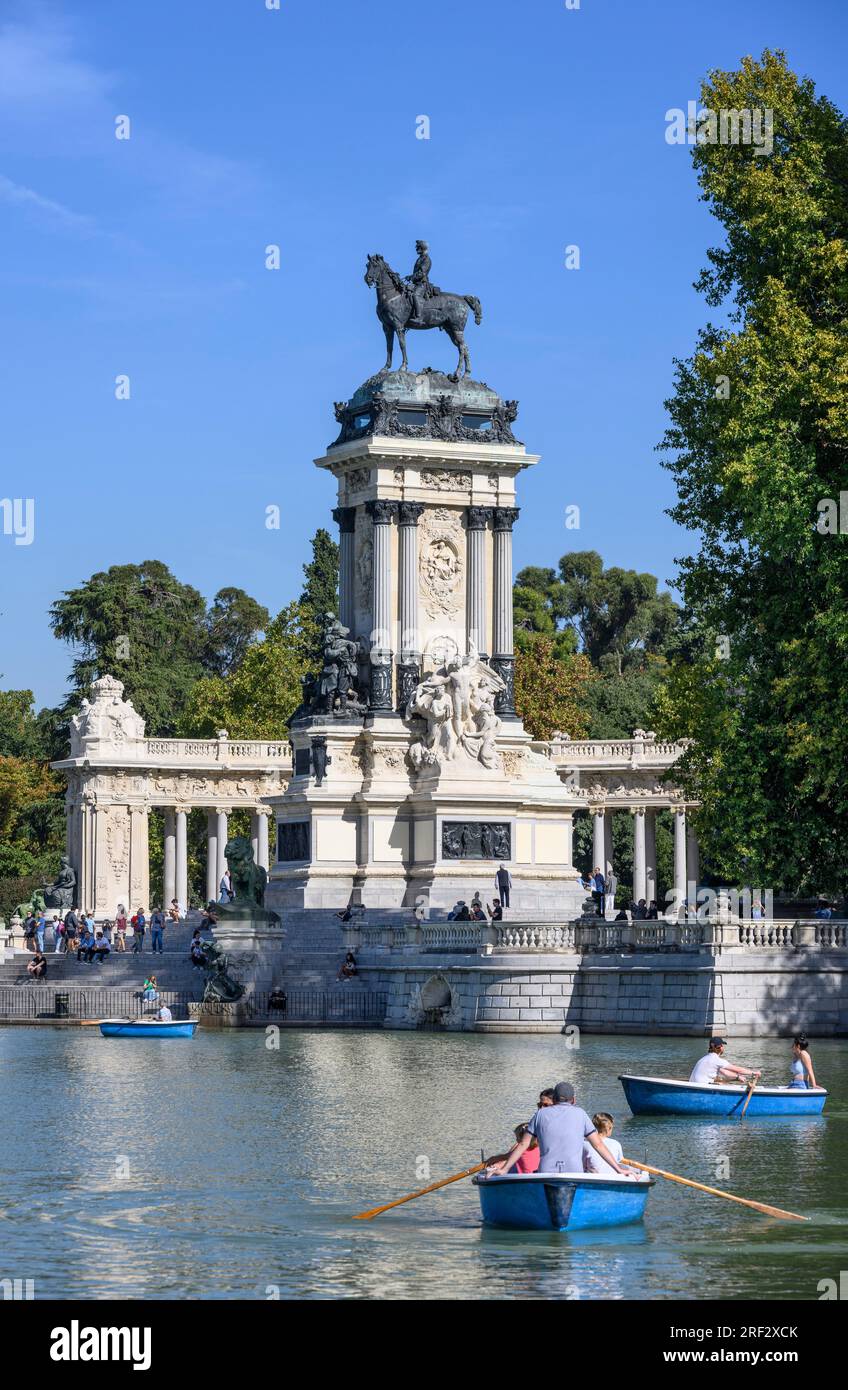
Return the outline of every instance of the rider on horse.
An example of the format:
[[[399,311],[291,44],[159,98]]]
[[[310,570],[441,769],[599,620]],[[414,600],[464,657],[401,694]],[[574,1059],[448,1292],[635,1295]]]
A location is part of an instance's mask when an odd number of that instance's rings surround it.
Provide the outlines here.
[[[417,258],[411,274],[407,279],[412,291],[413,305],[413,314],[410,323],[422,321],[424,300],[438,295],[441,291],[435,286],[430,283],[429,276],[432,262],[429,253],[428,243],[419,239],[416,243]]]

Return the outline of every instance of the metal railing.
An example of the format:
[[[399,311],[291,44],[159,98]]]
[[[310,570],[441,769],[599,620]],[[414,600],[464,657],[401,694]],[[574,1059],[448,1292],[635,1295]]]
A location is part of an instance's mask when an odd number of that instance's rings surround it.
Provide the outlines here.
[[[221,1013],[236,1008],[248,1019],[293,1023],[380,1024],[385,1020],[387,1009],[387,993],[355,989],[307,990],[298,988],[288,989],[282,987],[275,991],[257,991],[232,1005],[224,1003],[220,1007]],[[204,1004],[204,1011],[214,1013],[219,1006],[214,1001]]]
[[[140,988],[99,986],[89,987],[70,986],[64,987],[28,981],[17,986],[0,986],[0,1022],[7,1021],[48,1019],[56,1021],[122,1017],[136,1018],[152,1015],[161,1004],[167,1005],[176,1019],[188,1017],[188,1005],[199,1000],[200,994],[192,991],[159,989],[157,1002],[144,1000]]]

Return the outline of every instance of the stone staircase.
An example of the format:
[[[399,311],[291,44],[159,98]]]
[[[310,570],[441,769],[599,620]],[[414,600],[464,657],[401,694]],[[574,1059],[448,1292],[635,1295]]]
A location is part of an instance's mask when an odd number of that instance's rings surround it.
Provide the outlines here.
[[[193,965],[189,957],[189,946],[194,929],[200,922],[200,914],[194,911],[185,921],[165,928],[163,954],[152,954],[150,929],[146,933],[143,953],[133,955],[131,939],[125,953],[116,951],[114,946],[108,958],[102,962],[77,961],[76,954],[54,953],[50,930],[46,933],[45,952],[47,959],[46,983],[55,986],[139,988],[148,974],[154,973],[162,990],[201,991],[203,984],[203,972]],[[26,968],[32,954],[25,949],[7,953],[0,965],[0,986],[30,984]]]

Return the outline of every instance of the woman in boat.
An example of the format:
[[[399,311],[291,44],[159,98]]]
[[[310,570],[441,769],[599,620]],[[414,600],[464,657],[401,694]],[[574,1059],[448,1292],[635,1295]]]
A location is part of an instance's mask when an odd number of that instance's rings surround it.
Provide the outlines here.
[[[816,1088],[817,1086],[810,1055],[808,1048],[808,1039],[805,1033],[800,1033],[793,1041],[790,1088]]]

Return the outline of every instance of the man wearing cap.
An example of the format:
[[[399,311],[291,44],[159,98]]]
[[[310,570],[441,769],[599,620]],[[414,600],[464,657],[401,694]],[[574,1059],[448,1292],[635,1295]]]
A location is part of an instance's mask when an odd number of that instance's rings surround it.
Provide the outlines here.
[[[722,1054],[727,1045],[726,1040],[720,1037],[710,1038],[708,1053],[699,1059],[692,1071],[689,1079],[690,1083],[711,1084],[724,1080],[747,1080],[749,1077],[759,1079],[762,1071],[747,1069],[725,1061]]]
[[[583,1173],[583,1144],[586,1140],[609,1165],[613,1171],[623,1177],[635,1177],[634,1173],[621,1166],[599,1136],[588,1114],[575,1104],[575,1091],[571,1083],[561,1082],[554,1087],[553,1104],[539,1108],[525,1127],[523,1134],[503,1160],[494,1163],[486,1170],[493,1175],[507,1172],[529,1147],[532,1140],[537,1139],[540,1151],[539,1173]]]

